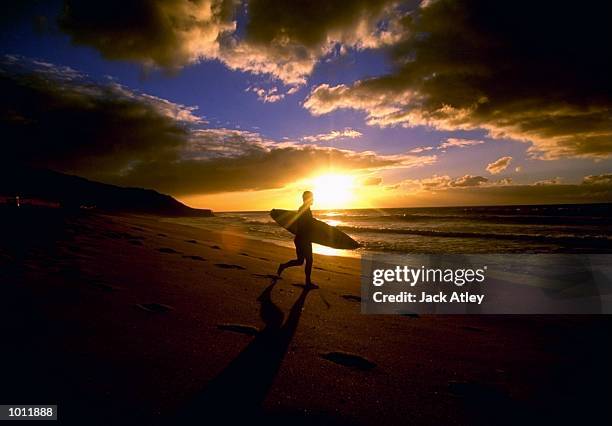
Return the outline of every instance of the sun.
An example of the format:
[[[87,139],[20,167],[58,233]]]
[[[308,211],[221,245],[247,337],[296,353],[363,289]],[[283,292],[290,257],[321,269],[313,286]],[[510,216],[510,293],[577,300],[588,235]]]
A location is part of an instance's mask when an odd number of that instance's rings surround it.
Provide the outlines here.
[[[355,180],[353,176],[349,175],[335,174],[325,174],[314,178],[311,182],[312,191],[314,192],[314,208],[319,209],[347,208],[353,199],[354,195]]]

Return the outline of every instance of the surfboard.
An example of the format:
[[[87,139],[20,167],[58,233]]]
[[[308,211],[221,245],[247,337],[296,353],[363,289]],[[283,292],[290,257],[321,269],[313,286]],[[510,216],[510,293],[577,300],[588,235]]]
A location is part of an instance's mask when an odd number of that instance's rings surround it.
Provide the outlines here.
[[[359,247],[359,243],[343,232],[336,228],[316,219],[313,219],[311,238],[312,242],[326,246],[339,249],[355,249]],[[297,212],[288,210],[276,209],[272,209],[269,214],[275,222],[292,233],[296,234],[296,220]]]

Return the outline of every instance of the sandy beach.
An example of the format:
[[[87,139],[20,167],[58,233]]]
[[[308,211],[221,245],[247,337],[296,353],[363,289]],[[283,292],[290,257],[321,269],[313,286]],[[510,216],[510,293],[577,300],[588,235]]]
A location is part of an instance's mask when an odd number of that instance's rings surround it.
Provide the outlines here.
[[[360,260],[316,255],[313,279],[322,289],[309,291],[300,286],[303,277],[301,269],[287,270],[280,281],[273,278],[278,263],[292,257],[292,250],[226,233],[216,233],[165,222],[154,216],[67,215],[56,209],[36,209],[19,217],[5,216],[0,254],[2,291],[3,381],[1,400],[5,403],[58,403],[60,420],[92,424],[204,424],[217,416],[221,418],[261,416],[271,422],[301,422],[308,424],[502,424],[541,418],[564,420],[600,414],[608,397],[610,320],[605,317],[454,316],[373,316],[360,314],[359,284]]]

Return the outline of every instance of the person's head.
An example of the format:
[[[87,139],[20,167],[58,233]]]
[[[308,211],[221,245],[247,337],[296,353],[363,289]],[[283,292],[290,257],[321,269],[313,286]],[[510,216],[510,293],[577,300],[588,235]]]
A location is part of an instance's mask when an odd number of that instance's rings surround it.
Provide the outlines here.
[[[312,204],[314,200],[314,196],[312,192],[310,191],[304,191],[303,195],[302,196],[304,204],[309,206],[312,205]]]

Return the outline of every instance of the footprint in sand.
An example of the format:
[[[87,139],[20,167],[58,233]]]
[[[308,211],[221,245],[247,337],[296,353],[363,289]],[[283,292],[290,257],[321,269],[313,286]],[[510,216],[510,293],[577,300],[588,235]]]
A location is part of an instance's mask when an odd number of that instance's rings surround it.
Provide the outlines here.
[[[237,324],[218,324],[217,327],[218,329],[226,331],[230,331],[242,334],[253,336],[259,333],[259,330],[255,327],[249,325]]]
[[[481,332],[485,331],[484,329],[476,327],[470,326],[465,326],[461,328],[465,329],[464,330],[476,332]]]
[[[171,248],[163,247],[165,248],[159,248],[158,251],[163,253],[172,254],[180,254],[180,252],[175,250]]]
[[[240,255],[248,257],[250,256],[248,253],[242,252],[241,251]]]
[[[208,246],[212,249],[221,250],[221,249],[222,248],[217,245],[211,245],[213,246]]]
[[[231,264],[216,263],[215,266],[224,269],[230,269],[245,270],[245,268],[239,265]]]
[[[198,244],[197,240],[196,240],[190,239],[192,240],[186,240],[184,241],[190,243],[194,244]]]
[[[136,307],[137,307],[148,312],[155,313],[165,313],[174,309],[174,308],[168,305],[157,303],[146,303],[144,304],[137,304]]]
[[[340,296],[346,300],[353,302],[361,302],[362,300],[360,296],[353,295],[349,294],[345,294],[345,295]]]
[[[276,275],[270,274],[252,274],[252,276],[259,278],[269,279],[280,280],[283,278]]]
[[[143,237],[138,235],[134,235],[126,232],[118,232],[110,231],[106,233],[106,237],[107,236],[114,239],[118,239],[137,240],[141,240],[145,238]]]
[[[257,259],[265,261],[269,261],[269,259],[264,257],[258,257]]]
[[[206,261],[206,259],[200,256],[196,255],[184,255],[183,258],[186,258],[194,260],[202,261]]]
[[[359,355],[346,352],[335,351],[333,352],[329,352],[321,355],[321,357],[337,364],[356,369],[364,371],[370,370],[378,366],[373,362]]]
[[[157,236],[163,237],[167,237],[167,235],[162,233],[158,233]]]

